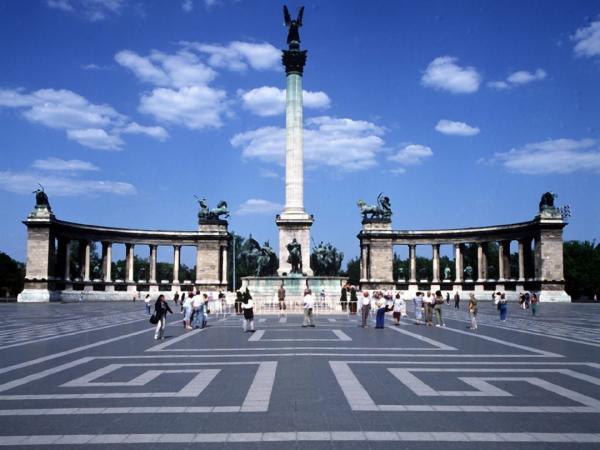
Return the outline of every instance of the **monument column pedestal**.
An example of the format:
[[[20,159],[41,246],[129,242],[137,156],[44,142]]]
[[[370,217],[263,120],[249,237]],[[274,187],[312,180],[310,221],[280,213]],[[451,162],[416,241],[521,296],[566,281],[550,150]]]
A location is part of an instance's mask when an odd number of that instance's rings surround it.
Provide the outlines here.
[[[289,274],[291,270],[291,265],[288,261],[289,254],[287,246],[294,238],[301,245],[302,253],[302,272],[308,276],[313,276],[313,272],[310,266],[310,228],[313,222],[313,217],[306,214],[302,217],[294,218],[287,218],[284,214],[276,216],[276,223],[279,229],[279,262],[278,275],[282,277],[284,273]]]

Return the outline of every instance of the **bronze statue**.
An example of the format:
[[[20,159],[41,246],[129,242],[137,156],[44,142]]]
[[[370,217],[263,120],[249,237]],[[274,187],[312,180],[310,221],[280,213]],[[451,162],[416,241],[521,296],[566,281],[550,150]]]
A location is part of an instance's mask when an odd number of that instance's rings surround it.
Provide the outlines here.
[[[451,271],[450,267],[446,266],[444,269],[444,279],[446,280],[450,279],[451,275]]]
[[[217,205],[217,207],[211,210],[208,207],[206,199],[204,198],[201,199],[195,195],[193,196],[196,198],[200,208],[198,215],[199,220],[221,220],[221,216],[228,218],[230,214],[229,213],[228,206],[226,201],[220,201]]]
[[[357,204],[364,219],[368,219],[370,214],[370,219],[391,219],[392,212],[391,207],[391,203],[389,197],[383,195],[383,193],[380,193],[377,198],[377,204],[373,205],[368,205],[365,201],[361,200],[358,201]]]
[[[291,264],[291,273],[302,273],[302,263],[301,244],[294,238],[291,243],[287,244],[287,249],[289,254],[287,262]]]
[[[473,278],[473,268],[469,265],[468,264],[464,270],[465,278],[465,279],[470,280]]]
[[[334,276],[339,275],[339,273],[344,255],[340,252],[330,243],[324,244],[321,240],[319,246],[313,248],[311,256],[311,267],[313,268],[315,275],[322,276]]]
[[[555,209],[554,200],[559,196],[551,192],[547,192],[542,195],[542,196],[540,200],[539,207],[540,212],[546,210],[553,210]]]
[[[261,248],[258,242],[250,236],[245,242],[240,253],[240,257],[250,273],[254,273],[257,276],[266,276],[275,275],[277,268],[277,258],[274,251],[270,246],[267,240],[262,248]]]
[[[40,188],[39,188],[32,192],[32,193],[36,194],[36,203],[35,207],[38,208],[46,208],[49,210],[51,210],[48,197],[44,190],[44,187],[40,184],[39,183]]]
[[[300,7],[297,18],[293,21],[288,10],[287,6],[283,5],[285,26],[289,29],[287,40],[287,42],[290,48],[299,48],[300,39],[299,34],[299,29],[302,25],[302,20],[303,16],[304,6]]]

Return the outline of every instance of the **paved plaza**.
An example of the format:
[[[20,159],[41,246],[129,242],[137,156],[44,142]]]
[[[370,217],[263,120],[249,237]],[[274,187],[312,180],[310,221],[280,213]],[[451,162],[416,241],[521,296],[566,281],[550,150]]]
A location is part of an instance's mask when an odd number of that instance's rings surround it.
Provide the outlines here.
[[[75,304],[0,304],[3,325],[0,331],[0,445],[18,448],[159,448],[163,449],[206,448],[396,449],[400,448],[495,449],[599,448],[600,444],[600,304],[543,304],[538,318],[510,303],[508,322],[500,322],[492,303],[480,303],[479,330],[468,330],[465,306],[444,305],[445,327],[415,326],[410,319],[397,328],[388,322],[384,330],[358,327],[357,316],[318,315],[315,328],[301,328],[301,316],[257,315],[257,333],[243,333],[238,315],[210,316],[208,328],[186,332],[181,325],[181,314],[169,315],[165,341],[155,341],[142,303],[84,303]]]

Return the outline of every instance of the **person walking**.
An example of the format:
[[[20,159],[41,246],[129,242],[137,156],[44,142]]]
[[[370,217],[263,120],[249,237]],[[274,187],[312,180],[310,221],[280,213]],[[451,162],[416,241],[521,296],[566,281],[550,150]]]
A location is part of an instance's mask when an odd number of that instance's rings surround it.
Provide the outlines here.
[[[502,321],[506,321],[507,311],[507,303],[505,295],[505,293],[499,293],[500,297],[498,301],[498,305],[500,314],[500,320]]]
[[[340,300],[341,308],[343,312],[346,312],[347,308],[348,296],[348,284],[346,284],[342,287],[341,291]]]
[[[186,294],[187,293],[183,292],[180,299],[180,312],[183,312],[184,308],[183,306],[185,302],[186,298]]]
[[[393,301],[392,308],[393,313],[393,317],[395,321],[395,326],[399,326],[401,323],[401,318],[406,315],[406,306],[404,301],[402,297],[402,292],[397,292]]]
[[[434,299],[430,291],[428,291],[425,297],[421,298],[424,306],[425,312],[425,321],[428,326],[433,326],[433,307]]]
[[[207,323],[209,312],[210,314],[209,302],[213,304],[213,313],[214,311],[214,301],[212,297],[212,295],[211,295],[210,299],[208,294],[204,293],[203,296],[204,307],[203,311],[203,315],[201,324],[201,328],[205,328],[208,326]]]
[[[176,291],[173,297],[173,300],[176,307],[179,305],[179,293],[180,292]]]
[[[358,304],[358,297],[357,292],[355,286],[351,286],[350,289],[350,298],[349,307],[350,313],[351,315],[355,315],[357,314]]]
[[[182,304],[183,311],[184,317],[184,323],[185,329],[192,329],[191,323],[193,311],[193,298],[194,294],[190,291],[188,295],[184,300]]]
[[[277,294],[278,298],[278,303],[280,314],[284,314],[283,313],[286,309],[285,296],[286,298],[286,292],[283,284],[282,283],[278,290]]]
[[[376,322],[375,329],[383,329],[385,324],[385,314],[388,310],[387,300],[388,294],[383,296],[379,293],[375,302],[377,310],[376,311]],[[389,295],[391,298],[391,293]]]
[[[193,315],[192,324],[192,328],[198,328],[202,327],[203,328],[202,324],[204,321],[204,301],[202,297],[198,294],[193,297],[192,303]]]
[[[234,305],[234,307],[236,315],[240,315],[243,314],[242,304],[243,302],[243,296],[241,291],[237,289],[236,293],[236,297]]]
[[[244,318],[242,322],[243,330],[245,332],[255,332],[254,323],[254,313],[253,311],[254,303],[247,287],[246,290],[242,296],[242,300],[240,305],[243,312]]]
[[[458,291],[456,291],[456,293],[454,295],[454,305],[455,309],[459,309],[460,297],[460,295]]]
[[[446,304],[449,305],[450,303],[450,294],[448,291],[446,294]]]
[[[477,301],[474,294],[471,293],[469,296],[468,310],[470,318],[470,327],[468,327],[472,330],[477,330],[477,323],[476,319],[477,313]]]
[[[154,306],[155,311],[154,313],[158,321],[156,325],[156,329],[154,337],[155,340],[164,339],[164,332],[166,325],[166,316],[167,312],[173,313],[169,306],[165,301],[163,293],[158,298]]]
[[[434,303],[434,310],[436,318],[436,325],[434,326],[438,327],[445,326],[445,324],[442,317],[442,307],[444,303],[444,299],[442,294],[440,290],[439,290],[435,292]]]
[[[533,293],[532,293],[530,297],[531,307],[532,316],[536,316],[538,312],[539,308],[539,300],[537,294]]]
[[[361,318],[362,320],[361,325],[364,329],[368,327],[367,322],[371,307],[371,296],[370,296],[368,291],[364,291],[363,296],[361,300]]]
[[[315,327],[312,316],[313,316],[314,298],[310,289],[307,289],[303,299],[304,319],[302,327]]]
[[[147,314],[150,315],[151,313],[151,297],[149,293],[145,296],[145,297],[144,301]]]
[[[418,291],[413,299],[415,316],[415,325],[420,325],[422,322],[423,300],[423,293],[419,291]]]

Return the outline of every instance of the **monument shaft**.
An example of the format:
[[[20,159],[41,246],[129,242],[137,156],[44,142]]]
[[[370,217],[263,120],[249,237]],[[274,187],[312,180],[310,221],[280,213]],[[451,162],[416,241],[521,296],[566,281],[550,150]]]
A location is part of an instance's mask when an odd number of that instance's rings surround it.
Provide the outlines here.
[[[285,188],[286,196],[285,207],[283,213],[284,215],[305,214],[303,196],[303,113],[302,90],[302,75],[295,73],[289,73],[287,77],[286,100],[286,167]]]

